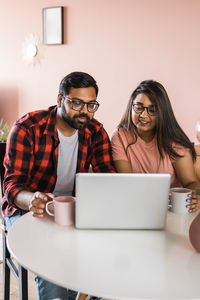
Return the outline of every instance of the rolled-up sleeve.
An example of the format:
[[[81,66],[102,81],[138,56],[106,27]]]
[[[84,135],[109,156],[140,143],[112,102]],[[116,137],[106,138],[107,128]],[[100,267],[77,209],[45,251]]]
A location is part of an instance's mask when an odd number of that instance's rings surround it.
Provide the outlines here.
[[[12,129],[7,142],[7,148],[5,157],[4,161],[5,171],[5,177],[3,187],[4,195],[4,199],[8,201],[13,208],[16,207],[13,201],[17,194],[22,190],[26,189],[27,181],[29,180],[32,163],[32,147],[30,141],[31,140],[28,132],[25,128],[21,126],[16,124]]]

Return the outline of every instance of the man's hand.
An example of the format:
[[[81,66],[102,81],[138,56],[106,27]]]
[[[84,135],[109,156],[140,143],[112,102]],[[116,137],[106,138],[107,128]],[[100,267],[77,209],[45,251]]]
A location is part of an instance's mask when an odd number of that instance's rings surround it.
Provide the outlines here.
[[[33,194],[33,195],[30,202],[29,209],[32,213],[33,216],[36,217],[40,218],[43,217],[45,209],[46,203],[51,200],[54,196],[54,195],[50,193],[46,194],[38,191]]]

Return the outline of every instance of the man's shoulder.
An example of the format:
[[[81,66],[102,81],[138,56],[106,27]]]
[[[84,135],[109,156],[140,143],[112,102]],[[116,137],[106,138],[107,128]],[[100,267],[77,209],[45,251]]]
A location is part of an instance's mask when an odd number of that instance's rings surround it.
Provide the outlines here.
[[[94,134],[102,130],[104,130],[103,128],[103,124],[101,123],[97,120],[93,118],[90,122],[87,128],[86,127],[87,132],[88,130],[90,134]]]
[[[53,112],[55,110],[55,106],[52,106],[45,110],[38,110],[30,112],[26,114],[22,117],[20,118],[16,121],[16,125],[20,125],[25,127],[28,128],[36,126],[39,126],[45,124],[49,120],[50,116]]]

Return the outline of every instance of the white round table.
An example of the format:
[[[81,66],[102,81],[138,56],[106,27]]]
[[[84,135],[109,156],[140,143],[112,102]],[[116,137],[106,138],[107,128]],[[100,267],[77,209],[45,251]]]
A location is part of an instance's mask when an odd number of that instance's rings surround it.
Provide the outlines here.
[[[53,223],[53,218],[46,216],[39,220],[28,213],[16,221],[9,231],[8,236],[8,247],[15,258],[21,265],[42,277],[57,284],[92,295],[115,299],[200,299],[200,255],[191,247],[188,237],[188,228],[192,217],[178,216],[168,212],[166,231],[103,230],[78,230],[72,227],[62,227]]]

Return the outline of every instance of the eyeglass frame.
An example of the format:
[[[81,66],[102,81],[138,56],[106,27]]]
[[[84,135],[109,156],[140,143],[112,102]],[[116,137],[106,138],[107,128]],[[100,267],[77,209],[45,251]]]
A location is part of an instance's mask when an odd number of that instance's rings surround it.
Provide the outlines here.
[[[92,100],[91,102],[86,102],[81,99],[78,99],[74,100],[70,98],[67,96],[63,96],[64,100],[67,99],[69,101],[70,101],[72,109],[76,111],[81,111],[86,104],[87,108],[87,111],[90,113],[95,113],[98,109],[100,105],[96,100]],[[74,109],[73,106],[73,101],[75,101],[78,100],[81,102],[81,108],[79,109]],[[98,106],[97,107],[95,111],[94,112],[90,112],[88,109],[88,107],[90,104],[94,104]]]
[[[155,110],[154,114],[149,113],[149,109],[151,106],[151,105],[147,107],[140,104],[134,103],[132,103],[133,108],[134,112],[138,114],[142,114],[146,108],[146,112],[147,110],[148,115],[152,116],[156,116],[157,112],[157,110]],[[134,108],[135,105],[141,105],[141,108],[144,109],[140,112],[136,112]],[[156,106],[152,105],[152,106],[156,108]]]

